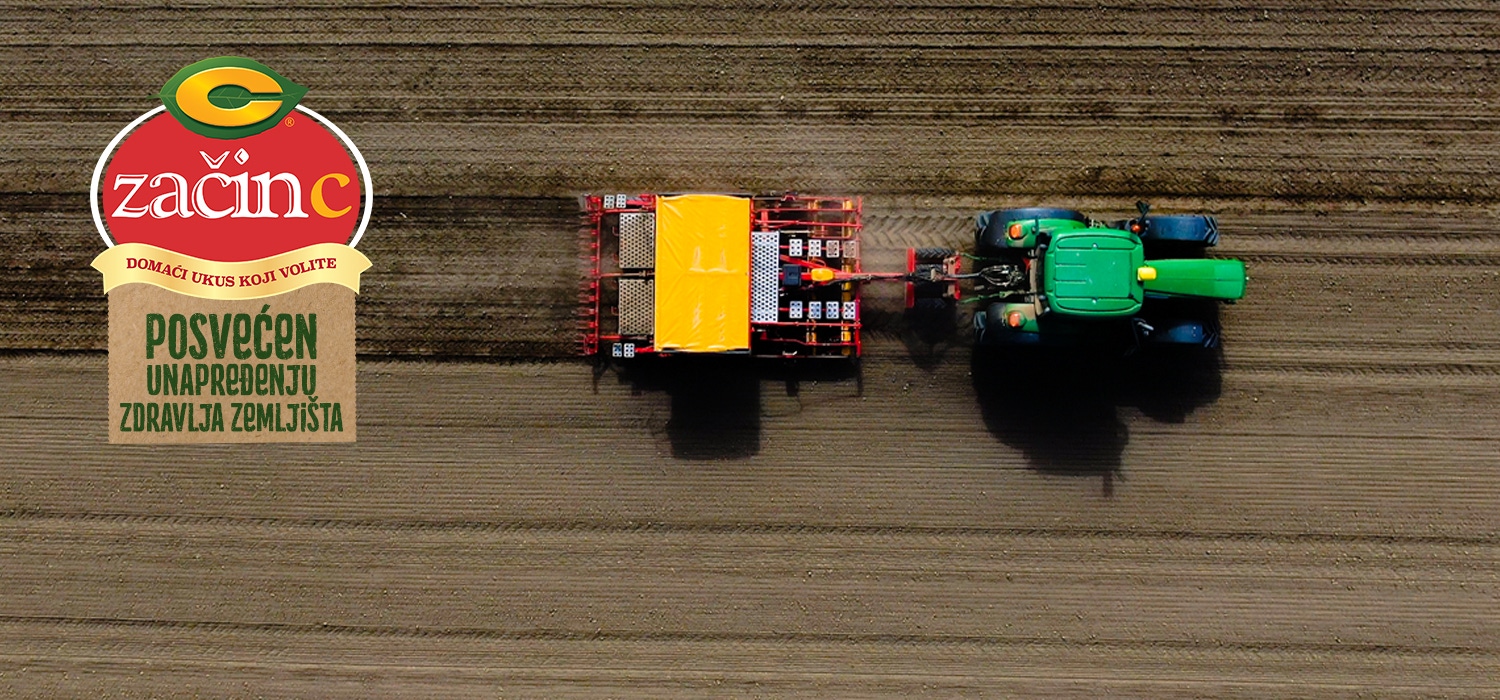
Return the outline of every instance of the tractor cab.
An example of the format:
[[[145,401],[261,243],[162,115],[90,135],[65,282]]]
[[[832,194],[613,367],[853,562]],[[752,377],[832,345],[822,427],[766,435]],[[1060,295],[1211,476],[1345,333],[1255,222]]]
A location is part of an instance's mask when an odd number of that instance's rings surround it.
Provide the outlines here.
[[[1087,317],[1115,317],[1132,315],[1139,311],[1144,299],[1144,278],[1149,276],[1140,239],[1132,233],[1113,229],[1075,228],[1056,233],[1042,251],[1041,291],[1051,312],[1063,315]]]

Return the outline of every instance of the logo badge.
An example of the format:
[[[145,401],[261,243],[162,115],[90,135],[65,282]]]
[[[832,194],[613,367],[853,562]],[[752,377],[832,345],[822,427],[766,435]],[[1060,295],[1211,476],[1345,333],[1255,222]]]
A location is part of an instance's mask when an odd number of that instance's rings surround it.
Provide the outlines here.
[[[107,249],[94,260],[110,299],[111,442],[215,442],[348,441],[354,439],[354,296],[369,261],[355,249],[371,217],[372,190],[369,171],[361,154],[343,131],[299,102],[308,91],[265,66],[243,57],[220,57],[197,62],[177,72],[161,90],[162,105],[138,117],[115,137],[98,161],[90,190],[93,218]]]

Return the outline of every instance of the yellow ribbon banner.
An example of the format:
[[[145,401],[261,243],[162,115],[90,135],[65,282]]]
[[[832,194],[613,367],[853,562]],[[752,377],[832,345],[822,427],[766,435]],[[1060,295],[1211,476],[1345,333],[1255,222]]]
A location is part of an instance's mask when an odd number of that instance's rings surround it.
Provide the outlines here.
[[[148,283],[176,292],[200,298],[227,300],[251,299],[279,294],[317,283],[336,283],[358,292],[360,273],[372,266],[367,257],[346,244],[320,243],[259,260],[236,262],[225,262],[205,260],[142,243],[123,243],[106,250],[93,260],[92,266],[104,275],[104,293],[120,285],[132,283]]]

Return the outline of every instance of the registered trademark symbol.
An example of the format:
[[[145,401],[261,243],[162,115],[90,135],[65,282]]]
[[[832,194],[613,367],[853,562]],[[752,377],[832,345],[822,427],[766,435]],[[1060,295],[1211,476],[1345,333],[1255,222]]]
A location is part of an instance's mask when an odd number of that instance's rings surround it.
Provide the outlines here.
[[[293,117],[289,116],[284,120],[284,125],[288,127],[293,126],[295,122]]]

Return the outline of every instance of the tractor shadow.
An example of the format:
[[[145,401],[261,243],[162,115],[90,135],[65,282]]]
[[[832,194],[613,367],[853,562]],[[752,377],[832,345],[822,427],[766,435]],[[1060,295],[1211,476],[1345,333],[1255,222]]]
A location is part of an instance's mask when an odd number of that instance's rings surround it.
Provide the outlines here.
[[[1159,422],[1181,423],[1194,411],[1217,400],[1221,392],[1220,355],[1218,351],[1195,348],[1155,348],[1128,356],[1095,351],[1047,349],[974,347],[970,371],[984,422],[1000,441],[1025,453],[1034,471],[1053,475],[1101,479],[1104,496],[1112,496],[1116,480],[1124,480],[1122,455],[1130,434],[1120,411],[1130,407]]]
[[[775,362],[760,362],[747,357],[723,356],[680,356],[669,358],[644,358],[619,366],[618,377],[636,392],[663,392],[670,398],[670,413],[665,428],[673,458],[682,460],[713,461],[745,460],[758,455],[761,449],[762,392],[764,384],[784,384],[787,394],[795,396],[803,381],[835,381],[858,377],[858,366],[848,361],[808,362],[802,365],[776,366]]]

